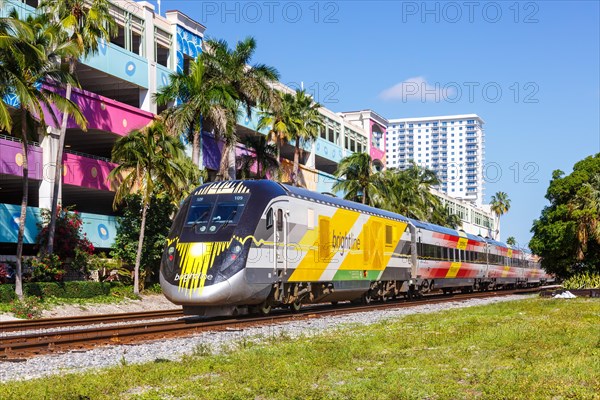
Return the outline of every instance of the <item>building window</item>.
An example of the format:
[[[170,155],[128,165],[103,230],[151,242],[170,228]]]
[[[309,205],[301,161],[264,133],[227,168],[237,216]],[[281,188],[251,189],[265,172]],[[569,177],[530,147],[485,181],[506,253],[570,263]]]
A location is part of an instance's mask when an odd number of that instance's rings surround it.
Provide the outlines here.
[[[145,42],[144,38],[145,32],[145,21],[129,12],[113,4],[110,4],[110,12],[118,26],[117,35],[115,38],[111,39],[111,43],[141,56],[145,58]]]
[[[163,66],[169,68],[170,53],[171,43],[171,34],[162,30],[158,28],[155,28],[155,34],[154,57],[154,61]]]

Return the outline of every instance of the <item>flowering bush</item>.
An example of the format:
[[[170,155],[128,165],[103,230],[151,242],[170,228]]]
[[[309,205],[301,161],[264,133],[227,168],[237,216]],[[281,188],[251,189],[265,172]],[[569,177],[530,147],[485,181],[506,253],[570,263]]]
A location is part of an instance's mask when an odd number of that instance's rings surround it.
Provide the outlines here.
[[[62,261],[76,257],[76,248],[88,254],[92,254],[94,250],[93,244],[87,239],[86,235],[81,233],[82,221],[80,215],[76,212],[71,212],[69,208],[64,208],[60,206],[57,210],[58,214],[56,222],[56,229],[54,237],[54,254],[57,254]],[[42,225],[37,240],[38,248],[43,251],[47,247],[49,230],[48,227],[50,221],[51,215],[49,210],[45,209],[42,212]]]
[[[14,315],[15,317],[25,319],[36,319],[41,317],[43,309],[40,298],[35,296],[27,296],[21,301],[15,300],[10,303],[10,310]]]
[[[14,266],[7,262],[0,262],[0,284],[5,283],[10,283],[14,282],[15,277],[14,274]]]
[[[65,271],[62,263],[58,255],[55,254],[51,255],[46,255],[40,258],[32,258],[29,262],[33,270],[32,280],[38,282],[61,281]]]

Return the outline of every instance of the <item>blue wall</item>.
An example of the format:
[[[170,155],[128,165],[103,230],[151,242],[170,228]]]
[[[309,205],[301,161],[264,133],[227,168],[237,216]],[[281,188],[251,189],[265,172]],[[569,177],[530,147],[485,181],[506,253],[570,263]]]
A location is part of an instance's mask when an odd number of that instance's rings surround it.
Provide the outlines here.
[[[80,213],[83,223],[82,230],[95,247],[100,248],[110,248],[114,242],[117,230],[117,218],[115,217],[88,213]],[[20,205],[0,204],[0,242],[9,243],[16,243],[17,241],[20,213]],[[25,238],[24,242],[27,244],[35,244],[36,238],[39,232],[38,224],[42,221],[40,209],[35,207],[28,207],[26,221]]]

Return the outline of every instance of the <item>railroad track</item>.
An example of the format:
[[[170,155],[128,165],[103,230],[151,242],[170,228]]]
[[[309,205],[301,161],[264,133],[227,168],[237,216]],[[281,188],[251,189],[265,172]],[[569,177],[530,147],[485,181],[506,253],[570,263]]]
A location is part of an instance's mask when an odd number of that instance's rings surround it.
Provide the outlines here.
[[[13,332],[29,330],[49,329],[54,328],[87,325],[98,323],[113,323],[124,322],[147,319],[154,319],[174,317],[183,317],[182,309],[165,310],[144,312],[105,314],[101,314],[86,316],[39,319],[35,320],[20,320],[4,322],[0,323],[0,332]]]
[[[146,320],[142,322],[124,325],[96,326],[88,328],[20,334],[0,337],[0,361],[20,361],[37,355],[70,351],[83,351],[98,346],[136,343],[145,341],[185,336],[207,331],[238,330],[249,327],[298,320],[392,308],[405,308],[425,304],[436,304],[476,298],[501,297],[516,294],[529,294],[539,292],[542,288],[535,288],[448,295],[434,295],[411,301],[399,300],[366,305],[342,304],[336,306],[324,305],[309,306],[297,313],[278,311],[268,316],[254,316],[228,317],[208,320],[192,317],[161,321]],[[121,321],[134,321],[133,316]],[[120,318],[127,318],[125,313]],[[31,327],[36,326],[32,322]]]

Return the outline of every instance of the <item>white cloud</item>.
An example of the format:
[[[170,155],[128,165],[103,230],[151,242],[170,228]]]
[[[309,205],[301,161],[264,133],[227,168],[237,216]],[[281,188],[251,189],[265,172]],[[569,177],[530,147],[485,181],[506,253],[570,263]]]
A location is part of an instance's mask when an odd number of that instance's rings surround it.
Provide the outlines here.
[[[431,84],[423,77],[411,77],[393,86],[382,91],[379,96],[381,99],[390,101],[395,100],[400,100],[403,102],[413,101],[430,102],[439,102],[448,100],[456,95],[456,84],[449,84],[443,85],[438,82]]]

